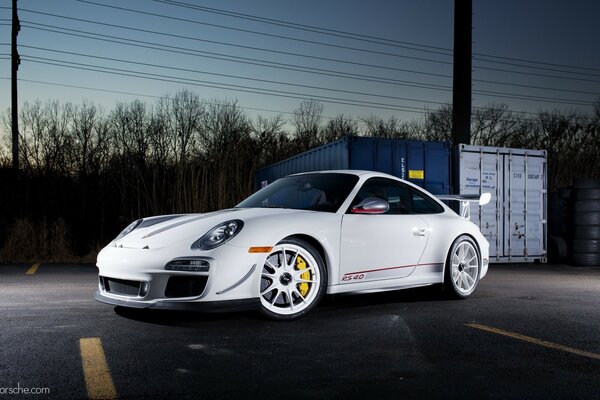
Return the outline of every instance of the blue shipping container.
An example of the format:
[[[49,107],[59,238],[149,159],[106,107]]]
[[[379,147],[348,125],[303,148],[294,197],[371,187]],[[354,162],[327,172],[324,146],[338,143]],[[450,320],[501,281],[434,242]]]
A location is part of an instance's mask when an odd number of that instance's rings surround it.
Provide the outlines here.
[[[279,178],[296,173],[323,170],[348,169],[377,171],[387,173],[409,181],[422,187],[434,194],[451,194],[451,145],[447,142],[431,142],[363,137],[345,136],[340,140],[324,145],[258,170],[256,174],[256,187],[259,189]]]

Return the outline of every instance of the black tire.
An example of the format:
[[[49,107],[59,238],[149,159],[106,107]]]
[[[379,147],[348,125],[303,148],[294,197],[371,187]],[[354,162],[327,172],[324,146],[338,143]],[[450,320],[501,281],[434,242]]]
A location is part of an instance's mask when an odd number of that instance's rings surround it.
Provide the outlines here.
[[[571,198],[571,189],[567,188],[561,188],[563,189],[559,189],[558,194],[559,198],[562,199],[567,200]]]
[[[575,213],[588,212],[600,212],[600,200],[578,200],[580,201],[575,201],[574,204],[573,208]]]
[[[599,200],[600,198],[600,189],[596,188],[597,189],[590,189],[578,190],[574,191],[575,193],[575,200]]]
[[[567,243],[564,238],[559,236],[549,235],[548,240],[548,249],[549,257],[552,262],[561,261],[566,259],[568,255],[568,248]]]
[[[600,189],[600,180],[596,179],[582,178],[575,178],[573,181],[573,188],[578,189]]]
[[[575,238],[582,239],[600,239],[600,225],[574,225],[573,235]]]
[[[290,305],[290,300],[285,291],[281,293],[274,289],[275,293],[269,300],[267,297],[270,293],[260,294],[260,312],[268,318],[277,321],[288,321],[295,320],[304,316],[309,312],[320,302],[326,291],[328,276],[326,265],[318,251],[310,244],[302,240],[293,238],[283,240],[274,247],[269,257],[284,254],[285,259],[290,253],[283,252],[277,249],[283,248],[287,245],[295,246],[302,249],[305,253],[300,255],[308,260],[312,257],[314,266],[318,270],[319,282],[310,286],[307,297],[310,298],[310,303],[305,306],[303,301],[298,296],[294,297],[294,293],[290,296],[292,305],[295,304],[297,308],[299,304],[304,308],[297,312],[286,311],[286,302]],[[281,295],[282,306],[267,308],[264,303],[273,299],[276,306],[279,295]],[[294,282],[286,279],[287,283],[280,281],[283,284],[293,287],[293,285],[303,285],[300,283]],[[264,290],[265,279],[261,273],[260,291]],[[262,272],[271,268],[265,264],[262,268]],[[296,287],[297,294],[302,288]],[[316,291],[313,295],[309,290],[314,290]],[[293,310],[290,306],[289,310]]]
[[[444,284],[443,286],[445,294],[448,298],[457,299],[466,299],[474,292],[478,284],[481,270],[481,257],[479,248],[476,242],[470,237],[466,235],[460,235],[453,243],[447,255],[444,273]],[[477,259],[476,258],[477,270],[475,276],[473,287],[466,292],[458,287],[453,276],[452,258],[456,251],[464,243],[469,244],[475,251]],[[462,269],[459,264],[459,273],[467,270],[466,268]]]
[[[600,253],[577,253],[573,252],[572,255],[572,260],[573,264],[577,266],[594,267],[600,267]]]
[[[572,246],[572,251],[575,253],[600,253],[600,239],[573,239]]]
[[[576,226],[579,225],[600,225],[600,212],[587,212],[583,213],[575,213],[574,216],[574,222]]]

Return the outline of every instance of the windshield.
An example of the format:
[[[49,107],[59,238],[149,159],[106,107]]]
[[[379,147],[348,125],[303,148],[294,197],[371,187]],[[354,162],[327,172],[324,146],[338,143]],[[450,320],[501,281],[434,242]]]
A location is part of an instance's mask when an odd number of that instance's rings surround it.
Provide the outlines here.
[[[359,179],[357,175],[338,173],[317,173],[313,174],[305,174],[285,177],[276,181],[242,201],[237,207],[244,208],[284,208],[330,212],[336,212],[354,187]]]

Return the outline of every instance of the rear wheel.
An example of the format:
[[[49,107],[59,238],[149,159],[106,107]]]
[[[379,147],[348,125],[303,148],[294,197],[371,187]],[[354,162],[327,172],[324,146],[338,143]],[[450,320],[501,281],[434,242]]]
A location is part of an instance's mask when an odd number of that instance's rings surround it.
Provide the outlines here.
[[[295,239],[286,239],[275,246],[267,258],[261,272],[260,289],[261,312],[269,318],[277,320],[291,320],[299,318],[305,315],[320,301],[326,289],[327,279],[327,273],[323,259],[313,246],[301,240]]]
[[[473,292],[478,284],[480,271],[481,262],[479,252],[476,244],[473,239],[468,236],[464,235],[457,238],[453,244],[447,257],[445,269],[444,288],[449,297],[463,299],[469,297]]]

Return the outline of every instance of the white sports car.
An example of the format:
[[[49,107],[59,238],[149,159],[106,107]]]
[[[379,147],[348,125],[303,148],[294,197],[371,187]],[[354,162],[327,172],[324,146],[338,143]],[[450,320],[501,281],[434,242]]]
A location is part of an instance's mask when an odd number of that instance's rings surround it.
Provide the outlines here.
[[[438,199],[417,186],[387,174],[364,171],[326,171],[292,175],[278,180],[252,195],[233,208],[204,214],[173,215],[144,218],[132,223],[98,254],[99,287],[94,298],[102,302],[125,307],[167,309],[238,309],[256,307],[272,319],[289,320],[301,317],[314,308],[325,293],[373,292],[440,284],[452,297],[465,298],[471,295],[488,270],[488,243],[476,225],[463,216],[458,215]]]

